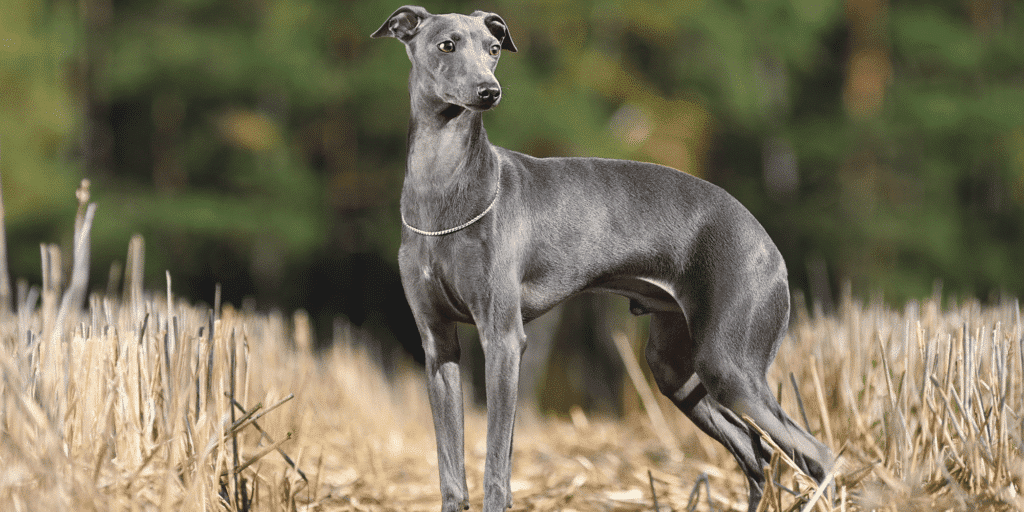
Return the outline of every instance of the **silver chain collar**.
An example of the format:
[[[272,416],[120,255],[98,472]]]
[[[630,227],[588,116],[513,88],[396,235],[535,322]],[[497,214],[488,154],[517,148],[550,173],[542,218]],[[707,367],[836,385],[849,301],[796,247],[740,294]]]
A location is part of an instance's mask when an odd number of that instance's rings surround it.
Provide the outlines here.
[[[499,173],[497,184],[493,198],[489,205],[479,214],[465,223],[455,227],[438,231],[427,231],[416,228],[410,225],[406,219],[400,208],[400,214],[402,222],[405,227],[418,234],[426,236],[443,236],[463,229],[475,223],[485,216],[493,209],[498,199],[500,191],[500,181],[501,177]]]

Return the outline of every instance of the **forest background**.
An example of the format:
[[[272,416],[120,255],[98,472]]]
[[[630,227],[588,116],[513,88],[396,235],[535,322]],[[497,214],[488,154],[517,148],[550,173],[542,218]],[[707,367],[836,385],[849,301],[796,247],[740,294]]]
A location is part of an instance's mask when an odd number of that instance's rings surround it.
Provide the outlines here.
[[[798,298],[829,312],[847,282],[855,295],[896,303],[935,294],[991,300],[1024,292],[1024,4],[1010,0],[902,1],[873,0],[589,1],[422,1],[432,13],[490,10],[504,17],[520,52],[505,54],[496,72],[505,92],[501,106],[484,116],[491,142],[537,156],[597,156],[658,162],[722,185],[755,213],[784,254]],[[212,304],[216,283],[221,283],[224,301],[260,308],[309,310],[325,340],[335,317],[344,317],[382,339],[399,341],[414,353],[419,340],[398,280],[399,194],[404,171],[409,64],[400,43],[368,37],[401,2],[372,0],[6,0],[0,4],[0,168],[11,275],[39,283],[39,241],[70,246],[75,205],[66,199],[82,178],[89,178],[98,208],[93,231],[93,289],[119,292],[126,243],[134,232],[146,237],[147,288],[161,289],[166,269],[175,276],[175,293]],[[564,338],[595,337],[593,323],[612,303],[582,299],[562,316]]]

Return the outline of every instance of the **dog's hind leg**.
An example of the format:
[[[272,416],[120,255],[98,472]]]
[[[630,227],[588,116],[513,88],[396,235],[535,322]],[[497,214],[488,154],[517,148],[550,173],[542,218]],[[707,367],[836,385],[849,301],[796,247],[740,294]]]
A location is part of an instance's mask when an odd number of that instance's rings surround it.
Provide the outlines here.
[[[788,291],[784,283],[768,287],[768,291],[753,294],[762,300],[751,300],[729,308],[730,313],[702,319],[703,329],[696,335],[695,354],[695,370],[710,397],[738,417],[747,416],[771,437],[774,442],[808,475],[820,482],[824,479],[833,462],[831,453],[826,447],[787,416],[773,396],[765,376],[787,329],[789,305]],[[760,436],[751,429],[750,434],[755,440]]]
[[[700,429],[723,445],[733,455],[748,478],[751,511],[755,510],[763,492],[764,481],[763,467],[769,456],[758,438],[752,437],[750,428],[741,418],[715,400],[708,392],[695,372],[692,339],[683,313],[659,312],[651,315],[650,333],[646,351],[647,360],[660,390]]]
[[[689,323],[681,313],[656,313],[652,315],[647,353],[648,361],[660,388],[700,429],[720,442],[732,453],[748,478],[750,511],[755,510],[763,492],[764,479],[763,468],[770,460],[770,453],[758,434],[742,417],[748,416],[808,474],[821,482],[832,459],[828,449],[798,426],[786,415],[771,394],[765,375],[786,326],[788,303],[775,301],[747,308],[745,315],[733,315],[730,322],[717,322],[704,317]],[[695,323],[705,327],[692,334],[690,327]]]

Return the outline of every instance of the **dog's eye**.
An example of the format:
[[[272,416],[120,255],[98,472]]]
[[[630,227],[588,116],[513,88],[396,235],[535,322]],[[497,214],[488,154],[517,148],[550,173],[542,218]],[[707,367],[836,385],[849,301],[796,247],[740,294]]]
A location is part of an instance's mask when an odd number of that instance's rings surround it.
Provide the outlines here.
[[[500,45],[496,44],[495,44],[490,47],[490,55],[495,56],[499,54],[501,49]]]
[[[451,53],[455,51],[455,42],[447,40],[438,44],[439,50],[445,53]]]

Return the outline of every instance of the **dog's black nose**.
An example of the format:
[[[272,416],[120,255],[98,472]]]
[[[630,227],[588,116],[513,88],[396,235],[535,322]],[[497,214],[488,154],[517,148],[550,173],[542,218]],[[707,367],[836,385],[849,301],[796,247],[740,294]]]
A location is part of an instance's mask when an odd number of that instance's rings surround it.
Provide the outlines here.
[[[478,95],[480,99],[486,102],[495,102],[499,99],[501,92],[500,88],[496,86],[481,86],[478,90]]]

